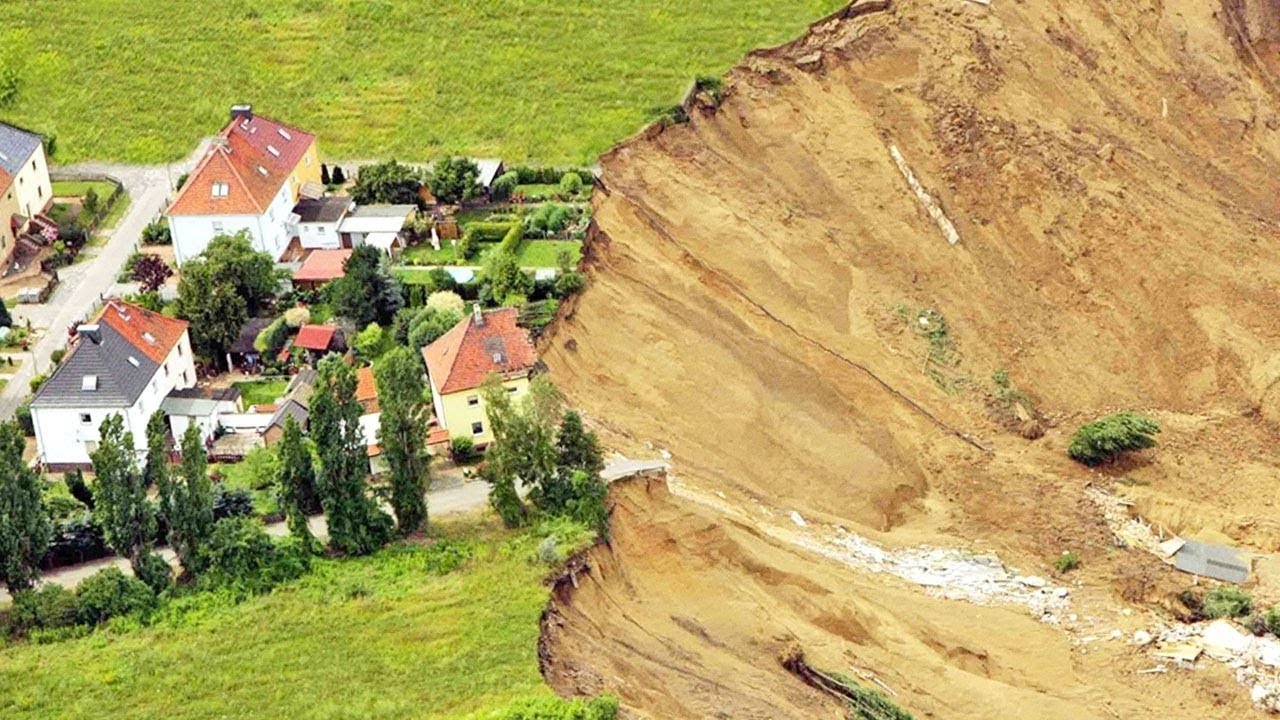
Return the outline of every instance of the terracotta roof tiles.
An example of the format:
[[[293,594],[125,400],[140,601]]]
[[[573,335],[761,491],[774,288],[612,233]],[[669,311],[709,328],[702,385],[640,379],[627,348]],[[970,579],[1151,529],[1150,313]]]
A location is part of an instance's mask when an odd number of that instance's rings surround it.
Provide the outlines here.
[[[505,378],[527,375],[537,362],[536,351],[525,329],[517,325],[518,311],[515,307],[484,311],[482,323],[476,323],[474,313],[422,350],[434,386],[443,395],[479,387],[489,374],[497,374]]]

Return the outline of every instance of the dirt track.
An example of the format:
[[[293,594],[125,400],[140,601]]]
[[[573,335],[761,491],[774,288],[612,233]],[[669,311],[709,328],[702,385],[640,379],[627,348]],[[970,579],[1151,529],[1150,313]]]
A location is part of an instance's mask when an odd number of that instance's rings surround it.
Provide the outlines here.
[[[1026,572],[1049,575],[1048,561],[1067,548],[1085,557],[1072,597],[1081,621],[1064,632],[1009,609],[975,608],[884,583],[763,536],[746,520],[731,520],[651,488],[620,491],[616,543],[594,554],[592,578],[561,605],[562,623],[550,639],[552,681],[564,691],[617,691],[631,712],[661,718],[837,716],[835,709],[776,665],[783,641],[800,637],[813,662],[876,672],[919,717],[1242,717],[1252,713],[1247,695],[1223,670],[1134,676],[1150,660],[1121,644],[1073,647],[1081,633],[1144,622],[1188,579],[1114,547],[1095,507],[1082,497],[1085,484],[1130,475],[1129,492],[1151,519],[1182,532],[1223,536],[1262,552],[1280,549],[1274,502],[1280,369],[1280,114],[1280,11],[1246,0],[1114,0],[1107,2],[904,0],[886,11],[828,23],[791,45],[755,54],[734,70],[721,107],[695,106],[690,123],[630,141],[604,157],[589,288],[543,348],[552,376],[622,449],[649,443],[669,450],[682,481],[733,506],[840,523],[891,547],[921,543],[995,551]],[[1144,410],[1163,420],[1162,448],[1124,467],[1094,475],[1064,458],[1065,439],[1078,423],[1119,407]],[[1049,431],[1033,442],[1012,432],[1008,408],[992,401],[997,369],[1032,398]],[[890,154],[895,146],[960,234],[951,246],[915,197]],[[948,328],[934,357],[917,319]],[[1264,576],[1255,596],[1280,601],[1280,585]]]

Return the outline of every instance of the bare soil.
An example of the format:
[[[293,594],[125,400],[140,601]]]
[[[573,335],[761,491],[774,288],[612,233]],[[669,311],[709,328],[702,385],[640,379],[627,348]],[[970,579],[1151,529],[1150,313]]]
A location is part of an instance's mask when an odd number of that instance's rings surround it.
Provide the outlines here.
[[[700,98],[687,124],[652,130],[606,154],[588,248],[589,287],[544,341],[543,356],[554,378],[619,449],[670,452],[679,481],[724,507],[689,502],[650,482],[617,489],[613,543],[592,552],[579,587],[558,592],[545,639],[548,677],[563,692],[616,692],[632,717],[840,717],[834,702],[780,668],[778,654],[797,641],[815,667],[875,673],[917,717],[1238,718],[1257,712],[1225,668],[1138,676],[1151,659],[1122,643],[1080,644],[1092,626],[1130,630],[1165,610],[1191,578],[1115,544],[1084,487],[1112,483],[1154,521],[1179,532],[1225,539],[1261,553],[1280,550],[1274,500],[1280,369],[1280,97],[1277,12],[1263,0],[1113,0],[1109,2],[902,0],[881,11],[831,18],[794,43],[750,55],[730,73],[723,103]],[[922,543],[995,552],[1025,572],[1050,576],[1050,561],[1066,549],[1080,553],[1084,566],[1067,578],[1080,621],[1068,629],[1037,622],[1022,611],[942,600],[816,556],[759,531],[751,519],[794,512],[898,547]],[[1162,421],[1161,446],[1117,466],[1086,470],[1064,456],[1072,429],[1117,408],[1148,412]],[[1037,432],[1024,432],[992,407],[998,369],[1031,401]],[[895,146],[961,236],[952,246],[912,192],[889,152]],[[920,332],[918,310],[945,319],[945,334]]]

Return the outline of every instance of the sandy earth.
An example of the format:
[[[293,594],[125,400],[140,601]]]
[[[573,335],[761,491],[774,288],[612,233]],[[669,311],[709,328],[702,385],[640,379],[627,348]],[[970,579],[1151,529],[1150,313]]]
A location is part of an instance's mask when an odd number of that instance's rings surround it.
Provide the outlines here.
[[[563,692],[618,692],[632,717],[839,717],[839,709],[781,669],[776,656],[797,641],[817,666],[876,674],[917,717],[1246,717],[1257,711],[1223,666],[1139,676],[1152,659],[1126,643],[1082,640],[1167,619],[1171,596],[1192,582],[1144,554],[1118,547],[1084,488],[1091,482],[1133,499],[1146,518],[1172,531],[1233,542],[1261,554],[1280,551],[1275,495],[1280,366],[1280,113],[1280,10],[1259,0],[1113,0],[1109,2],[902,0],[886,10],[821,23],[797,43],[753,54],[731,73],[724,103],[694,108],[691,123],[641,135],[606,155],[588,256],[591,283],[542,348],[553,377],[619,449],[667,449],[682,484],[725,505],[718,511],[646,482],[617,490],[614,542],[594,552],[577,589],[559,591],[547,635],[547,676]],[[841,525],[891,549],[922,544],[991,552],[1022,572],[1051,577],[1050,560],[1070,548],[1085,564],[1068,579],[1075,621],[1048,625],[1018,607],[982,607],[950,600],[843,565],[763,530],[765,519],[794,512],[825,527]],[[1119,407],[1146,411],[1162,421],[1161,449],[1098,473],[1074,465],[1063,452],[1076,425]],[[992,396],[997,369],[1033,400],[1046,434],[1028,441]],[[961,238],[952,246],[894,163],[895,147]],[[946,322],[945,355],[932,360],[917,318]],[[1263,572],[1253,593],[1266,605],[1280,600],[1280,584]]]

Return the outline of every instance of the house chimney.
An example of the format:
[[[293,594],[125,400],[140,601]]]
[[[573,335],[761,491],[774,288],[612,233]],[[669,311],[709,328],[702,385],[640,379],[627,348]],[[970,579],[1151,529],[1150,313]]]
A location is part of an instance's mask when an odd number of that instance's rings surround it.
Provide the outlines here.
[[[245,120],[252,120],[253,116],[252,105],[248,104],[237,104],[230,107],[230,116],[232,120],[242,119]]]
[[[77,326],[76,330],[78,335],[91,341],[96,345],[101,343],[102,339],[99,324],[85,324]]]
[[[478,302],[473,305],[473,325],[481,328],[484,324],[484,320],[483,311],[480,304]]]

